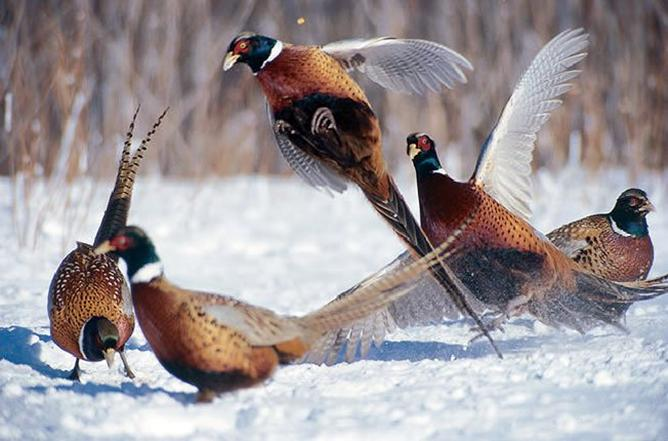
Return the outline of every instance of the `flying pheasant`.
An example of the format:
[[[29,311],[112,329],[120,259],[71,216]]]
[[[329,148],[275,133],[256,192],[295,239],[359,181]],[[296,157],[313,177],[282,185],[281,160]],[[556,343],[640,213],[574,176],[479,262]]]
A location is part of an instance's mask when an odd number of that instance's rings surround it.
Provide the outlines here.
[[[415,166],[418,182],[422,227],[434,245],[448,232],[448,224],[476,209],[479,214],[469,229],[454,245],[453,256],[447,261],[475,297],[466,299],[479,312],[494,306],[504,316],[518,313],[527,308],[548,324],[569,326],[583,331],[598,323],[616,323],[631,302],[663,293],[665,280],[661,278],[642,284],[626,286],[590,277],[543,238],[527,221],[530,216],[530,163],[537,132],[561,101],[557,98],[571,87],[569,83],[580,71],[569,69],[586,56],[587,36],[582,30],[568,30],[553,38],[538,54],[520,80],[493,130],[485,141],[472,178],[464,183],[453,181],[441,166],[432,140],[425,133],[408,136],[408,152]],[[359,347],[363,357],[373,341],[377,343],[394,328],[437,323],[444,317],[456,317],[459,313],[430,280],[422,279],[407,295],[384,310],[328,336],[328,344],[308,354],[307,360],[332,362],[345,344],[347,360],[353,358]],[[344,297],[385,273],[410,262],[412,257],[404,253],[387,267],[339,297]],[[586,290],[590,295],[579,295]],[[587,314],[576,314],[588,309]]]
[[[438,91],[442,85],[449,87],[467,80],[461,68],[471,68],[470,63],[459,54],[441,45],[429,41],[380,38],[369,40],[350,40],[319,46],[292,45],[270,37],[244,32],[231,41],[223,66],[226,71],[237,63],[246,63],[258,80],[268,102],[268,109],[279,149],[293,169],[311,185],[341,193],[351,181],[359,187],[375,209],[416,256],[426,256],[433,248],[414,218],[388,171],[383,156],[379,122],[364,92],[348,73],[352,68],[364,72],[376,83],[394,90],[421,93],[427,90]],[[443,263],[430,271],[459,309],[470,316],[481,326],[481,321],[466,301],[466,297],[454,281],[450,269]],[[484,331],[493,347],[492,338]]]

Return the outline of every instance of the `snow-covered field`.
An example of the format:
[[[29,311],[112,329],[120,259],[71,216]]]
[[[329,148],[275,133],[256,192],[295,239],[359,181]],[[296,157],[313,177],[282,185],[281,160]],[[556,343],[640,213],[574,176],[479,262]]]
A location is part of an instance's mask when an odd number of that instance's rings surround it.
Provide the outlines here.
[[[264,386],[225,395],[208,405],[193,405],[194,388],[171,377],[155,360],[138,327],[129,343],[128,358],[137,376],[134,382],[123,376],[118,363],[110,373],[105,363],[84,363],[81,385],[64,379],[74,359],[56,347],[49,336],[45,294],[52,274],[66,250],[61,246],[68,221],[59,216],[48,218],[36,250],[18,249],[12,230],[9,196],[0,200],[0,396],[0,440],[135,439],[477,439],[668,440],[668,297],[632,306],[627,319],[630,336],[611,329],[598,329],[586,336],[549,328],[520,317],[495,337],[506,358],[499,361],[483,340],[468,346],[470,322],[463,320],[438,326],[403,330],[391,336],[368,360],[332,366],[298,365],[281,368]],[[189,183],[139,177],[130,221],[146,228],[153,237],[171,280],[184,286],[232,294],[244,300],[288,313],[301,313],[317,307],[396,256],[402,247],[355,190],[333,200],[308,188],[295,179],[242,178]],[[608,210],[627,182],[625,174],[616,171],[593,177],[567,170],[556,176],[540,172],[536,178],[535,224],[544,231],[585,214]],[[658,211],[648,217],[657,252],[653,275],[668,271],[668,176],[644,176],[638,184],[646,188]],[[103,184],[84,225],[71,240],[91,241],[109,191]],[[415,192],[410,173],[399,181],[415,207]],[[0,194],[10,195],[9,182],[0,180]]]

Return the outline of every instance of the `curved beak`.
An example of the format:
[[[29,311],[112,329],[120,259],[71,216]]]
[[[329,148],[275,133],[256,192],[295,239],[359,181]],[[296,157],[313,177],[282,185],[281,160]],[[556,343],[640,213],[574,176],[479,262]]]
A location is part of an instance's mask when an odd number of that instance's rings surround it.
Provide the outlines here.
[[[233,67],[238,60],[240,56],[240,55],[233,54],[232,52],[227,52],[223,62],[223,70],[226,71]]]
[[[110,369],[113,365],[115,358],[115,350],[112,348],[108,348],[104,350],[104,357],[107,364]]]
[[[111,243],[108,239],[93,250],[95,251],[93,251],[95,255],[100,255],[105,254],[112,251],[115,251],[116,249]]]
[[[412,143],[407,146],[407,153],[411,160],[415,158],[415,156],[417,156],[420,151],[415,143]]]

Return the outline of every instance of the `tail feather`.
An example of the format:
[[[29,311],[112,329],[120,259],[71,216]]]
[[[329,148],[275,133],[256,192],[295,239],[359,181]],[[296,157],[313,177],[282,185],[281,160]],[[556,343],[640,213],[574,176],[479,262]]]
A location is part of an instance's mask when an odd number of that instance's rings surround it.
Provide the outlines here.
[[[422,257],[427,255],[434,249],[412,214],[408,206],[391,178],[387,176],[388,197],[382,197],[366,191],[365,195],[380,215],[390,224],[393,229],[415,253]],[[432,275],[446,291],[453,302],[462,313],[471,317],[487,339],[500,358],[503,358],[489,332],[478,315],[467,301],[467,297],[472,297],[469,291],[459,280],[445,262],[441,260],[440,264],[429,269]]]
[[[656,287],[662,284],[668,284],[668,273],[651,279],[639,281],[637,282],[632,282],[637,285],[635,286],[641,287],[645,287],[649,288]]]
[[[635,302],[649,300],[668,293],[668,281],[663,277],[646,281],[620,283],[607,280],[588,273],[578,272],[576,276],[577,285],[575,290],[547,297],[542,301],[531,306],[532,312],[545,322],[557,327],[566,326],[577,330],[582,333],[601,324],[611,325],[623,330],[622,320],[630,306]]]
[[[140,146],[135,153],[131,156],[131,142],[136,120],[140,107],[138,106],[132,118],[125,140],[114,188],[111,194],[102,220],[95,237],[94,246],[98,245],[112,237],[118,230],[126,225],[133,190],[134,180],[144,154],[152,137],[161,123],[168,109],[163,112],[142,141]]]
[[[340,334],[332,335],[331,332],[345,327],[351,327],[351,323],[361,322],[351,328],[355,329],[363,325],[364,320],[410,292],[411,282],[418,277],[450,256],[452,245],[455,239],[465,231],[472,219],[472,214],[437,248],[420,259],[361,286],[353,293],[340,297],[336,300],[309,314],[295,319],[305,332],[304,338],[308,345],[316,347],[323,346],[321,339],[330,338],[329,342],[323,345],[328,347],[327,354],[336,356],[331,348],[340,348],[346,340],[346,336]],[[362,337],[362,350],[367,351],[374,337],[373,332]],[[357,350],[354,346],[349,350]]]

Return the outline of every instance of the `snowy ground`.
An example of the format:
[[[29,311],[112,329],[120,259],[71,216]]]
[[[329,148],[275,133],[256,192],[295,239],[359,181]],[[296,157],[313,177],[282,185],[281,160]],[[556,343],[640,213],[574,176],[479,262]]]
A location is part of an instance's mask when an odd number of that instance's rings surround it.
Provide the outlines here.
[[[482,341],[467,347],[469,321],[460,321],[439,326],[405,330],[393,335],[369,360],[331,366],[298,365],[282,368],[262,387],[229,394],[208,405],[192,405],[194,388],[168,375],[155,360],[138,328],[129,343],[128,358],[138,377],[133,382],[123,376],[118,365],[110,373],[104,363],[83,363],[82,384],[74,384],[64,378],[74,361],[50,340],[46,310],[46,292],[51,275],[64,254],[62,235],[67,222],[60,217],[48,218],[36,251],[18,250],[11,230],[9,197],[0,200],[0,386],[0,439],[267,439],[481,439],[668,440],[668,297],[632,307],[626,322],[632,333],[625,336],[612,329],[598,329],[586,336],[550,329],[521,317],[495,337],[506,358],[499,361]],[[355,190],[335,200],[317,193],[293,179],[246,178],[187,184],[140,178],[130,220],[151,232],[172,281],[185,286],[224,292],[282,312],[299,313],[318,307],[395,256],[402,247]],[[626,182],[625,174],[612,172],[592,178],[568,170],[557,177],[542,172],[536,179],[537,198],[535,224],[544,231],[581,215],[609,209]],[[650,175],[637,184],[645,186],[659,211],[648,219],[657,250],[654,274],[668,272],[668,179]],[[91,241],[106,199],[105,193],[92,204],[91,215],[74,239]],[[408,198],[415,202],[415,190],[408,174],[400,181]],[[9,195],[9,183],[0,180],[1,194]]]

